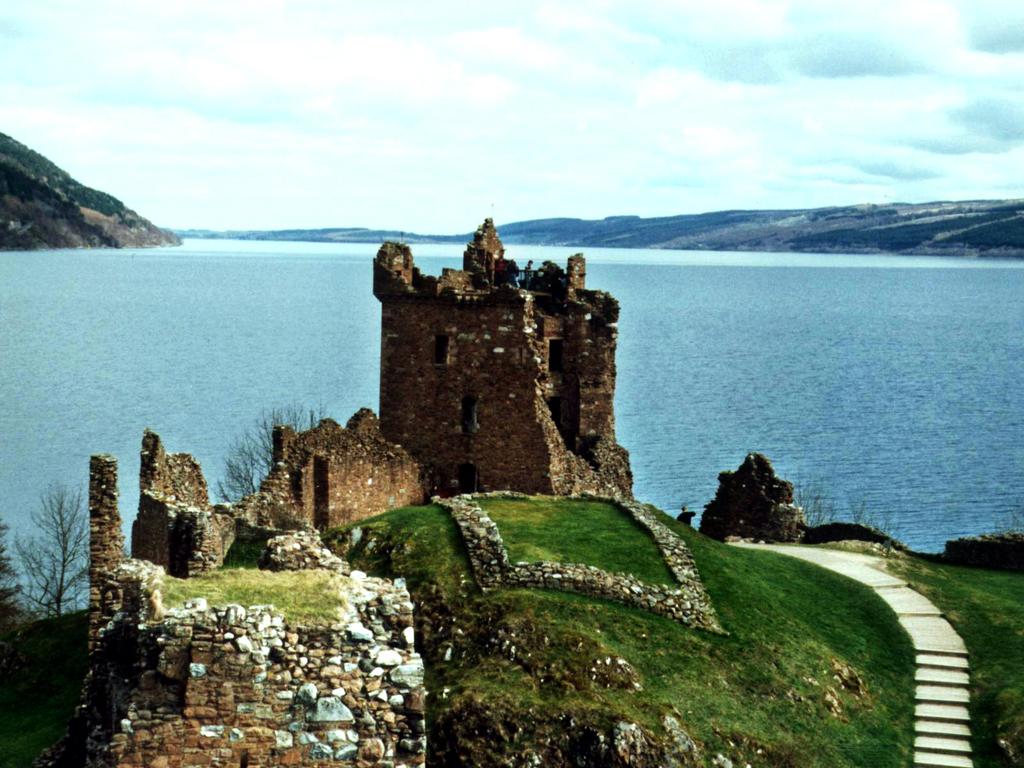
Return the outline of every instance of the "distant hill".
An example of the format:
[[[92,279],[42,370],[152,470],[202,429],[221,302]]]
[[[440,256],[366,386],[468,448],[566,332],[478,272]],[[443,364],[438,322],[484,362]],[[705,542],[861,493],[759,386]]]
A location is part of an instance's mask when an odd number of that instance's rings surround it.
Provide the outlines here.
[[[0,133],[0,250],[22,250],[47,248],[94,247],[142,247],[180,244],[178,237],[169,231],[160,229],[109,194],[85,186],[43,156],[8,136]]]
[[[702,250],[785,251],[853,253],[884,253],[1024,257],[1024,200],[1003,200],[871,205],[785,210],[738,210],[652,218],[617,216],[596,220],[553,218],[500,224],[501,237],[506,244]],[[179,230],[181,236],[327,242],[374,242],[401,237],[408,242],[464,242],[470,234],[426,235],[397,231],[350,228],[298,230],[214,232],[206,230]]]

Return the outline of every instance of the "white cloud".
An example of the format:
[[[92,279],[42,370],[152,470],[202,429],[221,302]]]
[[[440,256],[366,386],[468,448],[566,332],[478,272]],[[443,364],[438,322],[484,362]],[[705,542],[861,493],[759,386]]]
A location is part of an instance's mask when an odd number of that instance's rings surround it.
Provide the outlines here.
[[[698,2],[694,0],[527,2],[490,7],[462,2],[381,6],[323,1],[124,3],[38,0],[0,11],[0,128],[45,154],[88,183],[116,194],[146,215],[166,225],[224,228],[359,225],[435,231],[469,230],[493,202],[499,220],[559,215],[664,214],[732,207],[796,207],[841,203],[1015,194],[1024,100],[1024,47],[1012,31],[1024,24],[1016,2],[997,7],[960,0],[869,0],[851,7],[821,0]]]

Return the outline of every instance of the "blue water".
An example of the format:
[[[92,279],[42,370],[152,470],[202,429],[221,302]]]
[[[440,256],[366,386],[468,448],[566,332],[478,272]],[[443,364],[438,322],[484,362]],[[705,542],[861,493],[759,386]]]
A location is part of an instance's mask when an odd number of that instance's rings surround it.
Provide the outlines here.
[[[937,550],[947,538],[993,529],[1024,501],[1024,263],[873,256],[589,250],[588,283],[616,294],[621,303],[617,421],[619,439],[631,452],[638,496],[668,509],[700,509],[714,493],[718,471],[736,466],[751,449],[767,453],[783,476],[825,492],[843,515],[855,506],[897,525],[899,534],[915,548]],[[130,522],[137,502],[138,448],[144,426],[158,430],[169,449],[196,454],[213,486],[231,440],[267,407],[292,403],[320,404],[341,422],[362,405],[377,406],[380,307],[370,292],[373,246],[196,241],[175,250],[0,252],[0,514],[19,534],[46,484],[60,482],[86,487],[89,454],[108,451],[120,460],[123,516]],[[428,272],[459,263],[461,246],[413,246],[419,264]],[[509,247],[518,260],[565,259],[571,248]]]

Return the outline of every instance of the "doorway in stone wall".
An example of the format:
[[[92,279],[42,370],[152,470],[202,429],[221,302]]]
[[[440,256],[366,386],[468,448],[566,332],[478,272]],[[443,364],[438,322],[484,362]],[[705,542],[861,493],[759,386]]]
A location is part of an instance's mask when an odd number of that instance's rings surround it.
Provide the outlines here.
[[[329,507],[330,503],[329,466],[327,459],[315,456],[313,469],[314,501],[314,526],[319,530],[326,530],[330,525]]]
[[[459,466],[458,471],[458,484],[460,493],[474,493],[478,491],[479,480],[476,466],[471,463],[466,463]]]

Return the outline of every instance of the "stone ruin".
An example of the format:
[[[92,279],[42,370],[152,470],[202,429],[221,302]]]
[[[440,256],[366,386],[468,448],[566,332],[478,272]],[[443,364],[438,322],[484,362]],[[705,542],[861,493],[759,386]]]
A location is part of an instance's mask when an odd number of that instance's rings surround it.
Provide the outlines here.
[[[112,456],[95,456],[90,466],[89,667],[80,702],[64,739],[35,761],[38,768],[188,768],[192,766],[252,767],[349,765],[363,767],[411,768],[425,763],[426,743],[424,664],[415,649],[413,605],[403,582],[366,577],[323,548],[313,533],[288,534],[271,540],[263,563],[274,570],[317,569],[333,574],[345,606],[333,621],[294,623],[270,606],[212,605],[199,597],[178,608],[165,609],[162,602],[163,567],[143,560],[125,560],[117,500],[117,467]],[[174,465],[194,480],[188,461],[165,459],[164,467]],[[192,493],[199,487],[194,482],[177,490]],[[171,496],[165,483],[162,496]]]
[[[778,478],[768,458],[760,453],[750,453],[737,470],[719,473],[719,486],[712,501],[705,506],[699,530],[706,535],[721,540],[731,537],[759,540],[787,542],[799,541],[803,536],[806,525],[802,509],[794,504],[792,483]]]
[[[388,241],[380,248],[374,263],[374,293],[383,306],[380,378],[380,427],[385,438],[401,445],[427,469],[431,491],[440,494],[500,490],[563,495],[586,492],[631,499],[632,479],[628,454],[616,441],[614,426],[615,355],[619,306],[610,294],[585,288],[585,259],[580,253],[570,257],[565,271],[549,261],[528,289],[500,281],[497,266],[506,253],[491,219],[486,220],[465,250],[462,270],[445,269],[439,277],[421,274],[407,245]]]
[[[300,433],[287,426],[275,426],[273,436],[273,467],[257,493],[240,501],[231,508],[233,516],[251,525],[267,528],[313,527],[321,530],[344,525],[397,507],[424,503],[427,499],[422,467],[404,448],[384,438],[376,415],[365,407],[352,416],[344,429],[332,419],[325,419],[312,429]]]
[[[132,526],[132,556],[161,566],[171,575],[183,579],[220,568],[236,537],[266,538],[269,532],[306,528],[325,529],[343,525],[401,506],[425,503],[426,495],[422,467],[404,449],[382,438],[376,416],[366,408],[356,413],[344,428],[327,418],[310,430],[298,432],[287,426],[274,427],[273,467],[258,491],[234,504],[210,504],[205,477],[198,462],[187,453],[168,454],[157,434],[146,429],[142,442],[138,515]]]

